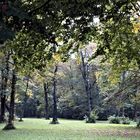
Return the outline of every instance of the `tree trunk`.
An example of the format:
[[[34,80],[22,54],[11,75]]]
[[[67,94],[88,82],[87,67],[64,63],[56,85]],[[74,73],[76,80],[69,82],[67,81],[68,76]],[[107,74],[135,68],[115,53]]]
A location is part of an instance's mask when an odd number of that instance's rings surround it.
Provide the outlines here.
[[[8,122],[6,126],[5,126],[3,130],[8,130],[15,129],[13,122],[14,114],[15,99],[16,86],[15,88],[16,84],[16,75],[15,70],[13,70],[12,82],[11,89],[10,102],[10,106],[9,110],[10,108],[9,113]]]
[[[55,67],[53,81],[53,118],[51,124],[58,124],[57,113],[57,103],[56,90],[56,81],[57,83],[56,78],[57,69],[58,69],[56,65]]]
[[[137,110],[137,104],[135,102],[134,109],[134,121],[137,121],[138,116],[137,113],[138,113]]]
[[[90,114],[92,110],[91,100],[89,88],[89,84],[88,81],[84,80],[86,93],[87,94],[88,108],[88,112],[87,117],[90,118]]]
[[[1,99],[1,106],[0,119],[0,123],[3,123],[5,120],[5,106],[6,96],[4,95],[0,95],[2,96]]]
[[[90,116],[92,109],[92,103],[91,99],[93,98],[91,98],[90,89],[89,81],[88,74],[89,76],[88,67],[87,63],[85,63],[85,59],[83,54],[84,53],[80,52],[82,64],[82,70],[81,68],[82,75],[84,82],[85,87],[85,91],[87,95],[87,100],[88,110],[87,117],[90,118]]]
[[[4,70],[1,70],[1,80],[2,78],[1,83],[1,106],[0,119],[0,123],[4,122],[5,112],[5,106],[6,96],[4,94]]]
[[[28,98],[27,93],[29,85],[29,79],[27,79],[26,87],[24,95],[23,105],[22,106],[22,113],[20,117],[20,121],[24,121],[21,119],[24,117],[26,117],[26,105]]]
[[[5,92],[6,94],[7,85],[9,73],[9,62],[8,62],[10,57],[9,53],[8,53],[5,59],[6,65],[5,64],[5,69],[3,70],[1,72],[2,77],[1,90],[2,91],[1,94],[1,104],[0,119],[0,123],[4,122],[5,120],[5,115],[6,101],[6,97]],[[4,71],[5,70],[5,73]]]
[[[120,108],[116,108],[116,117],[119,117],[120,115]]]
[[[48,103],[48,96],[49,90],[48,83],[44,83],[44,91],[45,99],[44,97],[45,101],[45,118],[48,119],[49,119],[49,110],[48,106],[49,108]]]

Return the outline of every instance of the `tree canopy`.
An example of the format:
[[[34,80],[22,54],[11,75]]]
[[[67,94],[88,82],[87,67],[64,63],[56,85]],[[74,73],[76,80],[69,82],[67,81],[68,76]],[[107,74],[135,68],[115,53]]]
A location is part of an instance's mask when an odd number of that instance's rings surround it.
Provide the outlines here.
[[[61,53],[64,60],[69,56],[69,52],[77,51],[80,42],[85,44],[90,41],[93,41],[97,43],[98,48],[94,56],[105,54],[107,58],[111,57],[113,62],[118,66],[119,63],[124,63],[128,62],[128,66],[132,62],[137,64],[139,67],[139,52],[136,50],[139,50],[139,33],[135,33],[133,29],[135,29],[133,25],[138,18],[137,17],[139,14],[139,4],[138,0],[107,0],[103,1],[101,0],[97,1],[93,0],[71,0],[73,1],[65,0],[52,0],[34,1],[22,0],[18,1],[6,0],[1,0],[1,30],[5,35],[1,34],[1,42],[8,39],[11,39],[15,33],[15,38],[10,45],[13,50],[16,63],[23,63],[24,65],[29,63],[35,65],[35,67],[41,67],[45,60],[42,60],[42,56],[45,59],[51,58],[52,54],[57,51],[57,52]],[[48,53],[47,57],[44,57],[46,49],[47,47]],[[94,22],[96,18],[99,22]],[[37,64],[39,60],[40,64]],[[20,54],[22,51],[22,55]]]

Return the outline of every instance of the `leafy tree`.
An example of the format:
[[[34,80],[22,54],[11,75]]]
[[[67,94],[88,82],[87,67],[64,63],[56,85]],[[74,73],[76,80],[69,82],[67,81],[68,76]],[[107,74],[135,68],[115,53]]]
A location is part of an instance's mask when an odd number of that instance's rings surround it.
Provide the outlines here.
[[[59,45],[59,46],[64,46],[63,52],[66,52],[72,48],[74,42],[81,41],[85,43],[86,42],[93,39],[99,40],[98,44],[100,44],[96,53],[96,55],[103,54],[107,56],[112,53],[112,57],[116,51],[120,50],[117,44],[118,43],[123,40],[126,42],[128,38],[133,38],[131,37],[138,38],[132,32],[132,25],[131,21],[129,17],[133,17],[133,11],[136,15],[139,11],[139,5],[138,0],[132,1],[113,1],[115,0],[109,1],[90,1],[86,0],[78,1],[65,1],[61,0],[57,1],[55,0],[51,1],[49,0],[41,2],[37,1],[31,1],[33,2],[25,1],[13,2],[9,0],[9,6],[6,15],[2,14],[2,17],[7,17],[5,22],[3,18],[4,25],[9,25],[10,23],[12,29],[14,27],[14,31],[18,29],[23,29],[24,32],[26,30],[30,33],[26,33],[26,34],[34,37],[37,36],[37,39],[41,35],[44,40],[48,43],[51,44],[51,43]],[[19,51],[19,49],[15,48],[16,57],[20,58],[25,65],[27,63],[23,62],[28,59],[26,62],[30,61],[26,55],[29,55],[32,59],[34,55],[30,54],[29,52],[21,58]],[[8,13],[12,12],[13,8],[18,9],[20,14],[15,15],[13,12],[9,17]],[[42,55],[43,50],[44,52],[44,47],[42,47],[39,54],[34,57],[39,60]],[[94,24],[93,19],[95,17],[99,18],[100,23],[98,27],[98,25]],[[130,52],[125,46],[130,43],[123,44],[124,50],[128,50],[127,52]],[[57,40],[61,40],[61,45],[59,44]],[[51,50],[55,48],[51,47],[49,54],[51,54]],[[8,19],[12,16],[12,21]],[[30,49],[32,50],[31,43],[30,45]],[[39,46],[37,42],[36,45],[34,46]],[[76,47],[73,49],[75,50],[78,48]],[[134,58],[138,61],[137,57]],[[124,33],[122,38],[122,32]],[[21,36],[24,36],[23,32]],[[136,44],[138,41],[136,38]],[[132,51],[135,53],[137,51]],[[126,55],[126,60],[128,57]]]
[[[92,105],[97,105],[97,102],[95,103],[93,103],[93,101],[95,102],[95,100],[92,99],[95,98],[99,101],[99,91],[96,79],[96,77],[95,73],[97,70],[96,66],[90,62],[89,61],[90,57],[92,56],[93,52],[94,45],[92,46],[88,45],[85,49],[81,49],[80,52],[81,65],[80,68],[82,75],[84,83],[86,95],[87,95],[87,99],[88,105],[87,103],[88,109],[87,116],[89,120],[90,118],[90,116],[92,111],[95,107]]]

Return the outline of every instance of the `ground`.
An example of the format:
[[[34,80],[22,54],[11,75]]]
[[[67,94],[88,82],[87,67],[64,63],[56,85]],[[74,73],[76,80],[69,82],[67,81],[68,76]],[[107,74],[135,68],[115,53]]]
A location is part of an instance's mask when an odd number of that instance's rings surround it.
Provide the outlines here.
[[[4,124],[0,124],[0,140],[140,140],[140,129],[136,129],[136,125],[135,123],[131,123],[131,125],[118,125],[110,124],[107,122],[98,122],[95,124],[87,124],[83,121],[69,120],[59,120],[60,124],[55,125],[49,124],[50,120],[38,119],[24,119],[24,122],[15,122],[16,130],[4,131],[2,129],[4,126]]]

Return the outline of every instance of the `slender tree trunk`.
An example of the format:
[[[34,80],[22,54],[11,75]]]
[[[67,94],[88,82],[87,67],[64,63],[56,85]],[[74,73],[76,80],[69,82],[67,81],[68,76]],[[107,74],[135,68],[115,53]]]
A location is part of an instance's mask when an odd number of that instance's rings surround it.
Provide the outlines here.
[[[122,117],[125,117],[125,109],[126,108],[122,107]]]
[[[15,70],[13,70],[12,82],[11,89],[10,102],[10,106],[9,110],[10,108],[9,113],[8,122],[6,126],[5,126],[3,130],[8,130],[15,129],[13,122],[14,114],[15,99],[16,86],[15,88],[16,84],[16,75]]]
[[[137,113],[137,104],[135,104],[134,107],[134,121],[137,121],[138,116],[137,115],[138,111]]]
[[[137,121],[140,122],[140,119],[138,107],[138,103],[136,102],[134,102],[134,119],[137,123]],[[138,94],[139,96],[139,83],[137,78],[134,80],[136,80],[136,84],[137,82],[135,89],[136,87],[135,99],[137,96]],[[136,72],[135,76],[138,77],[138,74]],[[139,126],[140,128],[140,125]]]
[[[85,60],[84,56],[82,52],[80,52],[82,64],[82,70],[81,68],[82,75],[84,82],[85,87],[85,91],[87,95],[87,99],[88,109],[87,117],[90,118],[90,116],[92,109],[92,103],[91,99],[90,88],[88,76],[89,74],[88,70],[88,66],[85,62]]]
[[[57,113],[57,103],[56,90],[56,81],[57,83],[56,79],[56,75],[58,67],[56,65],[55,67],[53,81],[53,118],[51,124],[58,124]]]
[[[5,115],[6,101],[6,97],[5,92],[6,94],[7,85],[9,73],[9,62],[8,62],[10,57],[9,52],[6,57],[6,58],[5,62],[6,60],[5,71],[3,69],[1,72],[2,79],[1,88],[1,92],[2,90],[1,95],[1,104],[0,119],[0,123],[5,121],[4,117],[5,119]]]
[[[120,88],[124,88],[125,86],[126,73],[126,71],[123,71],[121,77],[121,83]],[[125,117],[125,113],[124,115],[125,112],[124,111],[125,107],[124,109],[124,103],[122,106],[122,117]],[[123,96],[122,94],[121,96]],[[120,97],[120,99],[121,99],[121,98]],[[121,107],[120,108],[121,110]]]
[[[4,122],[5,109],[5,105],[6,97],[4,94],[4,70],[1,70],[1,80],[2,78],[1,83],[1,106],[0,119],[0,123]]]
[[[116,108],[116,118],[118,116],[119,118],[120,114],[120,108]]]
[[[88,108],[88,112],[87,117],[90,118],[90,114],[92,110],[91,100],[89,88],[89,84],[88,81],[84,80],[86,93],[87,94]]]
[[[92,89],[92,85],[90,83],[89,86],[89,95],[90,105],[91,111],[92,111],[94,107],[93,104],[93,100],[92,91],[93,93]],[[94,85],[93,84],[93,86],[94,86]]]
[[[44,83],[44,91],[45,99],[44,97],[45,101],[45,118],[48,119],[49,119],[49,110],[48,106],[49,108],[48,103],[48,96],[49,90],[48,83]]]
[[[28,78],[26,85],[26,89],[25,90],[23,103],[22,108],[22,113],[20,117],[20,120],[18,121],[23,121],[22,118],[25,117],[26,117],[26,105],[28,98],[27,93],[29,85],[29,80]]]
[[[0,119],[0,123],[3,123],[5,120],[5,106],[6,96],[4,95],[0,95],[2,96],[1,99],[1,108]]]

